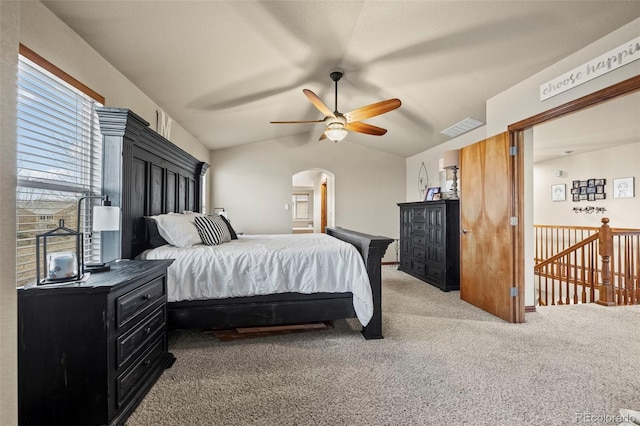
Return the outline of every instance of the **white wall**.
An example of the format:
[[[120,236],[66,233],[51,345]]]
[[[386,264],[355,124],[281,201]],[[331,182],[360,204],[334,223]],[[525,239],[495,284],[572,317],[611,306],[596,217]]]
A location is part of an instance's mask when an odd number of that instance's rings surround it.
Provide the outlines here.
[[[407,184],[405,194],[405,202],[419,201],[423,201],[420,196],[418,185],[418,178],[421,165],[424,161],[427,171],[428,180],[427,187],[436,187],[440,186],[439,173],[439,163],[442,158],[445,151],[456,149],[475,143],[486,138],[486,126],[482,126],[443,144],[442,144],[420,153],[406,159],[406,180]],[[459,170],[457,179],[461,180],[463,178]],[[460,185],[458,185],[459,195],[461,199],[463,195],[460,191]]]
[[[344,141],[339,143],[326,142],[298,145],[292,142],[293,137],[286,140],[275,140],[213,151],[211,155],[212,198],[214,205],[225,206],[235,229],[250,234],[275,233],[291,233],[291,213],[283,207],[291,201],[291,189],[292,175],[302,170],[313,169],[325,170],[334,174],[334,202],[336,226],[397,239],[399,232],[399,213],[396,203],[403,201],[405,188],[405,159]],[[386,262],[395,260],[395,252],[393,248],[387,252]]]
[[[638,186],[640,175],[640,134],[639,142],[620,146],[614,148],[558,158],[552,160],[536,163],[533,168],[534,183],[533,188],[534,199],[533,216],[534,224],[600,227],[602,217],[609,217],[611,227],[640,229],[640,193],[636,185],[635,198],[613,198],[613,179],[633,176]],[[592,178],[606,178],[605,193],[607,198],[603,200],[573,202],[570,193],[573,180],[586,180]],[[566,202],[551,201],[550,189],[553,184],[566,184],[567,196]],[[574,213],[572,208],[585,206],[604,207],[607,211],[603,214]],[[554,177],[556,169],[563,172],[561,177]]]
[[[487,101],[487,135],[491,136],[506,130],[508,125],[530,117],[610,86],[640,74],[640,60],[635,61],[544,101],[539,101],[539,86],[639,36],[640,32],[640,17],[626,25],[564,59],[494,97]]]
[[[17,425],[17,308],[15,282],[16,248],[16,222],[15,218],[16,176],[16,158],[15,154],[16,142],[15,120],[16,114],[17,50],[19,31],[19,14],[20,8],[18,2],[0,1],[0,200],[0,214],[3,219],[0,223],[0,268],[3,272],[0,283],[0,345],[0,419],[2,425]]]

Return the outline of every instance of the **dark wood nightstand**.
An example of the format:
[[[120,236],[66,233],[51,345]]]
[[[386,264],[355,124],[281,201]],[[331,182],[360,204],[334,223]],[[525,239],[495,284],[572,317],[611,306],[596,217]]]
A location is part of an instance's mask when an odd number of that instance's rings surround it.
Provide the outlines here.
[[[91,275],[85,283],[76,284],[41,286],[18,289],[18,386],[19,420],[21,425],[44,424],[87,425],[123,424],[163,372],[173,364],[175,358],[168,350],[166,330],[166,271],[172,260],[125,260],[111,263],[111,271]]]

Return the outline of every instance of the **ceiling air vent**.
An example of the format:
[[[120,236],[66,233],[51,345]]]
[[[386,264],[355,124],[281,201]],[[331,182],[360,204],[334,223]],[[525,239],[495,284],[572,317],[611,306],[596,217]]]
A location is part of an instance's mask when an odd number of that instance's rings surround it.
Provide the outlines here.
[[[442,131],[439,133],[446,135],[450,137],[455,137],[474,129],[484,124],[477,120],[471,118],[467,118],[457,123]]]

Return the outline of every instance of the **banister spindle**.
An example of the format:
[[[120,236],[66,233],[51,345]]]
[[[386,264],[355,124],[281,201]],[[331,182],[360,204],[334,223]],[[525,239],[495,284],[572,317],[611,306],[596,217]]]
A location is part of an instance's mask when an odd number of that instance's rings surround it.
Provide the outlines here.
[[[605,217],[601,219],[602,225],[599,231],[599,253],[602,260],[601,285],[599,291],[599,297],[598,304],[606,306],[614,306],[615,304],[613,290],[611,283],[610,261],[613,251],[613,236],[609,224],[609,219]]]

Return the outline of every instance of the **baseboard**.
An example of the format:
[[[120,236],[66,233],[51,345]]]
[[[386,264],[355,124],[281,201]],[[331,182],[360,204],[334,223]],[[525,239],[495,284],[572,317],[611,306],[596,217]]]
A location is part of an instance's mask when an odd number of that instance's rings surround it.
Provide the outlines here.
[[[381,262],[381,265],[397,265],[400,263],[396,261],[394,262]]]

